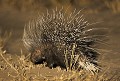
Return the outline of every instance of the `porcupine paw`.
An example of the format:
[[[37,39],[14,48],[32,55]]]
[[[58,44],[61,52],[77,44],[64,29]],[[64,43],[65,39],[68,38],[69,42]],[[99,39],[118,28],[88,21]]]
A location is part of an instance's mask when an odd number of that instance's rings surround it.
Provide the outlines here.
[[[53,61],[49,61],[51,60],[47,61],[45,62],[47,62],[46,67],[49,67],[50,69],[55,68],[58,66],[57,63],[56,63]]]

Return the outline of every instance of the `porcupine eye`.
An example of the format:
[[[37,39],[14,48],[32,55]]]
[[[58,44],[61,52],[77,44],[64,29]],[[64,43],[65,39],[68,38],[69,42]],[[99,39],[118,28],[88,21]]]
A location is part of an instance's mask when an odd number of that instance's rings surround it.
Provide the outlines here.
[[[34,50],[31,54],[31,58],[30,56],[31,62],[33,62],[35,64],[40,64],[44,62],[45,60],[46,59],[42,56],[42,52],[39,50]]]

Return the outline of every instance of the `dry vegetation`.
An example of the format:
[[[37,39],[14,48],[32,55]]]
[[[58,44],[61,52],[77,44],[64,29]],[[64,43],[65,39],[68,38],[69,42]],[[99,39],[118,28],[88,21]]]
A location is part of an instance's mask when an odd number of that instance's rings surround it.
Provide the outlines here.
[[[120,79],[120,75],[116,74],[119,72],[117,72],[110,74],[109,69],[110,68],[105,69],[101,72],[98,74],[94,75],[90,74],[87,72],[83,71],[77,72],[73,69],[74,70],[69,70],[72,68],[68,68],[68,70],[61,70],[61,68],[59,67],[52,69],[45,67],[45,62],[44,64],[36,65],[32,64],[29,60],[29,56],[30,55],[26,56],[25,55],[21,49],[21,55],[19,56],[16,55],[18,54],[10,54],[6,51],[5,47],[7,44],[7,40],[8,42],[11,35],[12,34],[7,32],[2,36],[0,36],[0,81],[119,81]],[[69,10],[71,10],[75,7],[79,8],[84,7],[85,7],[86,9],[86,5],[90,5],[90,8],[87,8],[86,11],[92,13],[97,13],[101,10],[107,9],[116,14],[120,13],[120,1],[118,0],[96,0],[92,3],[91,1],[93,0],[46,0],[48,1],[42,0],[18,0],[0,0],[0,7],[3,6],[3,7],[14,8],[21,11],[37,10],[42,8],[44,7],[48,8],[59,7],[64,6],[65,10],[69,5]],[[95,7],[93,7],[97,5],[99,6]],[[43,8],[42,10],[44,10]],[[97,3],[99,4],[96,4]],[[67,62],[67,59],[66,60]]]
[[[105,5],[114,13],[120,13],[120,0],[115,0],[110,2],[106,1],[105,0]]]
[[[87,13],[99,13],[100,11],[104,11],[108,10],[114,13],[119,13],[120,11],[120,0],[46,0],[48,1],[42,0],[19,0],[21,1],[15,0],[0,0],[0,6],[9,8],[13,8],[20,11],[24,11],[43,10],[46,8],[48,9],[56,7],[56,6],[59,7],[63,6],[65,9],[69,7],[67,6],[71,7],[68,9],[77,8],[86,8]]]
[[[109,73],[108,75],[109,69],[103,71],[99,74],[96,74],[94,75],[90,73],[86,72],[82,70],[78,72],[71,67],[72,68],[68,68],[67,72],[66,70],[61,70],[61,68],[59,67],[52,69],[48,69],[50,68],[45,67],[45,62],[44,64],[36,65],[35,65],[29,61],[29,53],[28,56],[26,56],[24,55],[22,50],[21,49],[21,54],[20,56],[9,54],[5,51],[7,50],[2,50],[2,48],[6,42],[7,42],[9,37],[10,37],[10,33],[3,35],[7,37],[1,37],[0,40],[1,40],[0,43],[1,44],[0,51],[0,81],[9,81],[7,80],[12,81],[119,81],[120,78],[118,74],[117,76],[117,71],[116,73],[111,75]],[[67,63],[67,58],[66,61]]]

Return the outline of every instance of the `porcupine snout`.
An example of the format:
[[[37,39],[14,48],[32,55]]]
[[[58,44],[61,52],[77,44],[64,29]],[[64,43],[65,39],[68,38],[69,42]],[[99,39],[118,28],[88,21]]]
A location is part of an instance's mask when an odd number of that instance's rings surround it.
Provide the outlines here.
[[[31,62],[33,62],[35,64],[40,64],[44,62],[45,61],[45,57],[43,55],[42,51],[39,49],[35,49],[35,50],[31,52],[31,54],[30,58]]]

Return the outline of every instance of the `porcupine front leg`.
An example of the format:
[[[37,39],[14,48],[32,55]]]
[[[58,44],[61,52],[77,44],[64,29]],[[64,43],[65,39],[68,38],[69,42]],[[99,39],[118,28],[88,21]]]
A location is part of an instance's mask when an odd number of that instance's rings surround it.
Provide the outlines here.
[[[46,66],[52,69],[52,68],[56,67],[56,65],[54,57],[54,53],[51,51],[53,50],[47,49],[45,55],[45,57],[47,65]]]

